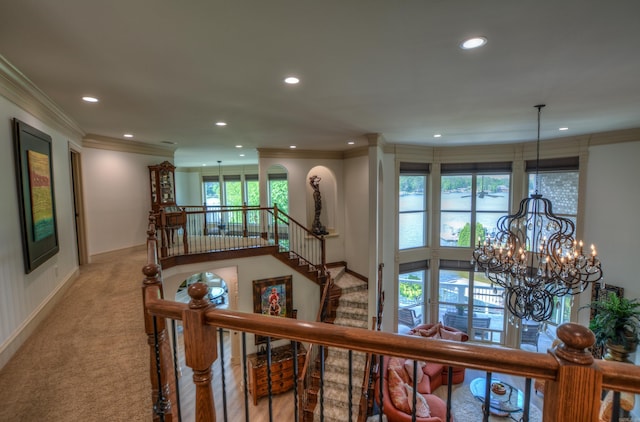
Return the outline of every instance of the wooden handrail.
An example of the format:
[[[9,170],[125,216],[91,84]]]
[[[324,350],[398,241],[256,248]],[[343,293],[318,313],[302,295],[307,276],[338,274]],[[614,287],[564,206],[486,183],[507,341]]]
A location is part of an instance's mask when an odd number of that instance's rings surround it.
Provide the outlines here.
[[[601,373],[602,385],[591,385],[589,390],[600,391],[601,387],[640,394],[640,367],[616,362],[598,361],[590,365],[580,365],[568,362],[558,355],[557,348],[546,354],[474,344],[431,339],[314,322],[309,322],[220,309],[211,306],[202,311],[202,321],[204,325],[251,333],[364,352],[422,360],[427,356],[430,362],[451,366],[458,366],[550,381],[550,388],[560,389],[565,397],[583,389],[584,378],[574,380],[563,375],[569,367],[593,374]],[[149,314],[179,320],[189,305],[159,299],[154,287],[147,289],[145,301]],[[554,395],[545,395],[545,420],[557,420],[582,422],[590,419],[581,414],[580,419],[573,419],[565,413],[560,416],[547,413],[547,404],[555,400]],[[557,403],[556,407],[548,404],[549,411],[562,412],[566,403]],[[580,396],[584,400],[596,401],[595,397]]]
[[[620,362],[594,361],[587,349],[594,341],[593,334],[585,327],[571,323],[561,325],[556,332],[561,343],[544,354],[484,345],[433,339],[287,318],[275,318],[259,314],[217,309],[205,297],[207,287],[198,282],[189,287],[191,302],[187,304],[163,299],[161,272],[158,264],[155,233],[155,218],[151,216],[147,242],[148,264],[144,267],[143,298],[145,325],[151,352],[151,380],[153,405],[158,406],[158,400],[166,390],[168,399],[164,421],[174,420],[171,405],[175,397],[175,385],[168,337],[166,331],[165,318],[184,321],[184,336],[189,340],[185,352],[185,360],[199,376],[193,380],[197,383],[203,378],[209,379],[210,362],[215,358],[211,345],[215,343],[215,327],[308,343],[374,354],[424,360],[449,366],[456,366],[491,372],[501,373],[547,381],[543,414],[544,420],[570,422],[597,421],[602,388],[640,394],[640,367]],[[198,386],[196,422],[215,420],[213,397],[206,382]]]

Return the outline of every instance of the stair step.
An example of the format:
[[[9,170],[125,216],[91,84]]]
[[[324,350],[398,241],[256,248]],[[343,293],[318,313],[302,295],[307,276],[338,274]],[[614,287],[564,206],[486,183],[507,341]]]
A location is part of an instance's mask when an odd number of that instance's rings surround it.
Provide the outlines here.
[[[362,320],[368,320],[368,308],[358,307],[359,308],[338,309],[336,312],[336,317],[345,316]]]
[[[349,399],[346,393],[349,386],[349,376],[351,376],[352,390],[352,405],[351,412],[353,416],[353,420],[357,420],[362,392],[362,385],[366,363],[366,354],[357,351],[352,354],[352,366],[351,375],[349,375],[349,354],[348,350],[330,347],[327,352],[325,364],[324,385],[322,401],[324,408],[323,418],[325,422],[344,422],[348,420],[349,408]],[[367,283],[353,276],[347,272],[345,267],[333,267],[328,270],[335,282],[335,291],[331,290],[332,297],[337,297],[334,324],[339,325],[367,329],[369,317]],[[315,370],[312,374],[313,391],[319,389],[319,371]],[[319,397],[314,397],[318,402],[315,406],[313,421],[320,421]],[[319,390],[313,393],[319,395]]]

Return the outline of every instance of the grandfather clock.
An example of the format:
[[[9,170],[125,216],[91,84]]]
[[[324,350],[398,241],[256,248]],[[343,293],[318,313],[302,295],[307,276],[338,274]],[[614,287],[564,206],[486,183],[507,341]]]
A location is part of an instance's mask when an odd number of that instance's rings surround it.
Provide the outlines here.
[[[163,163],[156,165],[149,166],[151,198],[152,209],[154,213],[158,213],[161,207],[176,206],[175,193],[175,181],[174,177],[175,167],[169,161],[164,161]]]

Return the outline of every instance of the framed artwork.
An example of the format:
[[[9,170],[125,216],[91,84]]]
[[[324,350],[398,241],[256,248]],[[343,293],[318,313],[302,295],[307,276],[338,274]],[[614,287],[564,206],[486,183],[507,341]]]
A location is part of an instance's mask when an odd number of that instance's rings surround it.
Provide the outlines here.
[[[258,280],[253,280],[254,304],[254,313],[258,313],[278,317],[294,317],[292,294],[292,275]],[[255,334],[255,345],[266,343],[266,337]]]
[[[59,251],[55,204],[52,161],[52,142],[50,136],[17,119],[13,119],[13,130],[18,202],[21,226],[25,270],[28,274],[45,262]]]

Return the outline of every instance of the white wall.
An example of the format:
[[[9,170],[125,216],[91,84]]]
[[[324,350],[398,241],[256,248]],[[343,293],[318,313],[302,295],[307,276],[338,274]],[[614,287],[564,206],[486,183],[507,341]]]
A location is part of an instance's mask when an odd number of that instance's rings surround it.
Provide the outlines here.
[[[44,123],[5,98],[0,96],[0,190],[0,257],[0,366],[1,368],[32,331],[38,321],[38,313],[47,303],[74,275],[78,269],[75,241],[71,183],[68,146],[70,141],[79,145],[79,139],[74,139],[48,124]],[[22,247],[11,119],[15,117],[52,137],[52,163],[54,183],[55,204],[60,251],[46,262],[29,274],[25,274]]]
[[[89,256],[110,251],[131,247],[145,243],[149,212],[151,208],[150,185],[148,166],[166,161],[165,157],[90,148],[84,148],[82,156],[84,192]]]
[[[344,185],[343,160],[322,158],[315,159],[301,158],[259,158],[259,175],[262,185],[267,179],[267,171],[269,167],[277,165],[283,166],[287,170],[289,198],[289,215],[302,224],[307,221],[307,208],[308,204],[306,200],[307,195],[308,175],[312,169],[319,166],[326,167],[334,176],[337,184],[335,197],[338,204],[325,203],[323,194],[323,205],[329,208],[334,207],[339,211],[335,217],[335,228],[336,236],[330,236],[326,238],[326,244],[327,262],[344,261],[345,254],[344,213],[340,210],[344,210]],[[261,204],[266,206],[265,192],[261,191]]]
[[[202,195],[201,178],[201,174],[198,172],[187,171],[179,169],[175,169],[176,200],[177,204],[182,206],[189,205],[202,205],[203,201]]]
[[[270,255],[252,257],[192,264],[169,268],[163,271],[163,289],[166,297],[173,298],[180,284],[190,275],[206,271],[212,272],[223,278],[228,285],[230,292],[230,301],[232,301],[234,290],[237,289],[236,296],[237,302],[229,302],[229,309],[236,310],[243,312],[253,313],[253,280],[292,275],[293,307],[298,310],[298,320],[315,321],[319,307],[320,297],[320,287],[312,281],[293,270],[289,267]],[[237,269],[237,276],[235,280],[233,275],[229,275],[229,271],[232,267]],[[248,348],[253,348],[253,337],[247,339]]]
[[[369,230],[369,171],[367,155],[346,159],[344,165],[344,208],[345,222],[344,226],[345,250],[344,260],[348,263],[349,268],[367,277],[369,273],[369,243],[370,239]]]
[[[640,225],[637,220],[640,213],[640,184],[638,176],[638,161],[640,157],[640,142],[631,142],[590,147],[589,154],[587,180],[585,224],[585,241],[595,244],[602,263],[604,279],[606,283],[625,287],[624,297],[636,298],[640,296],[640,277],[637,266],[639,257],[637,246],[640,236]]]

